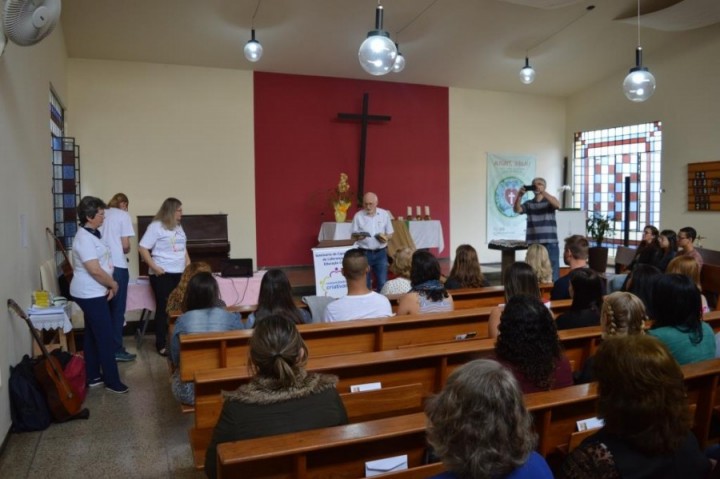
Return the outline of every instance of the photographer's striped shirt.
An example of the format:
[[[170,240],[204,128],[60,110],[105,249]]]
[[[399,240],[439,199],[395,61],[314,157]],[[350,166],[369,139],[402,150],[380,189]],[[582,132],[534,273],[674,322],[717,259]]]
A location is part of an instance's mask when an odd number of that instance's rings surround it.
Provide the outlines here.
[[[556,208],[547,201],[544,197],[541,201],[530,200],[522,203],[522,212],[527,215],[527,221],[526,240],[528,244],[539,243],[543,244],[558,243],[556,217],[555,212]]]

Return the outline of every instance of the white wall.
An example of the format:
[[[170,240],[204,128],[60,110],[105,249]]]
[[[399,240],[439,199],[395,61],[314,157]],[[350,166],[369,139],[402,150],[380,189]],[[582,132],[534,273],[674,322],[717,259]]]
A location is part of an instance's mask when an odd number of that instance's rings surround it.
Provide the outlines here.
[[[4,438],[11,424],[7,387],[10,366],[18,363],[23,355],[31,352],[31,340],[27,326],[4,308],[7,298],[13,298],[23,307],[29,306],[31,291],[40,288],[39,265],[52,256],[52,244],[47,241],[45,227],[52,227],[51,170],[49,99],[50,83],[64,100],[66,90],[65,67],[66,56],[62,32],[59,26],[50,36],[35,46],[23,47],[9,44],[0,59],[0,201],[3,206],[0,210],[0,288],[3,307],[0,322],[0,441]],[[21,244],[21,216],[27,224],[27,247]]]
[[[486,218],[486,184],[487,178],[486,153],[525,154],[537,157],[536,172],[548,181],[548,190],[557,196],[557,190],[562,184],[563,158],[569,154],[564,143],[565,119],[565,103],[563,99],[537,96],[451,88],[449,101],[450,131],[450,257],[454,259],[454,252],[457,246],[464,243],[473,245],[478,252],[481,262],[500,262],[500,251],[487,249]]]
[[[69,129],[81,148],[82,194],[102,197],[106,202],[116,192],[124,192],[130,198],[130,213],[134,222],[137,215],[154,215],[165,198],[173,196],[182,200],[185,214],[227,213],[232,257],[256,257],[252,72],[243,71],[125,62],[69,59],[68,64],[69,108]],[[137,249],[134,241],[130,258],[131,277],[137,276]]]
[[[628,70],[621,71],[568,99],[566,141],[571,145],[573,132],[612,127],[658,120],[663,123],[661,221],[660,228],[678,229],[685,226],[693,226],[700,235],[708,237],[703,242],[704,247],[720,250],[720,212],[688,212],[687,207],[687,163],[720,161],[720,136],[718,128],[718,116],[720,112],[720,95],[718,89],[720,74],[720,24],[715,26],[679,35],[677,41],[662,51],[644,51],[644,63],[656,77],[657,91],[647,102],[636,104],[627,100],[622,93],[622,81]],[[628,58],[632,58],[633,45],[628,45]]]

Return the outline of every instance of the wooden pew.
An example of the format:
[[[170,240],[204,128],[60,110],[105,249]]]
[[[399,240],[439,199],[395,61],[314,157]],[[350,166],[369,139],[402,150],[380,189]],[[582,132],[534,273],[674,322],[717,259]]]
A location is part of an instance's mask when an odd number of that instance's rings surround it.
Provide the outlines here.
[[[424,410],[424,401],[425,397],[422,384],[415,383],[375,390],[352,393],[348,392],[339,394],[345,408],[349,423],[358,423],[377,419],[421,412]],[[212,437],[213,427],[201,429],[193,428],[188,432],[192,449],[194,462],[197,469],[204,469],[205,453]]]
[[[467,288],[448,290],[453,299],[455,310],[469,309],[483,307],[494,307],[505,302],[504,286],[491,286],[480,288]],[[554,283],[541,283],[540,288],[541,292],[546,301],[549,298]],[[400,298],[405,295],[400,294],[398,295],[388,295],[394,312],[397,310],[397,305]]]
[[[714,303],[714,311],[720,311],[720,265],[704,264],[701,270],[701,287],[703,294],[705,294],[711,307]]]
[[[239,477],[250,474],[254,477],[363,477],[365,461],[407,454],[409,470],[401,475],[386,477],[426,477],[443,469],[421,465],[424,452],[424,438],[425,416],[420,413],[350,425],[222,444],[218,446],[218,477]],[[553,391],[525,395],[526,406],[535,419],[535,428],[539,437],[538,452],[545,456],[564,450],[575,434],[576,421],[596,416],[597,384],[586,384]],[[720,374],[720,358],[682,367],[688,394],[688,404],[693,412],[693,429],[702,449],[706,445],[711,412]]]
[[[440,463],[426,466],[422,464],[426,449],[425,434],[426,419],[424,413],[418,413],[355,424],[227,443],[218,445],[218,478],[251,477],[296,478],[318,477],[357,478],[365,476],[365,462],[373,460],[407,454],[409,470],[382,477],[397,479],[424,478],[443,472],[444,468]]]
[[[485,307],[450,312],[348,321],[337,323],[300,325],[298,328],[313,358],[402,348],[439,343],[453,342],[468,337],[477,339],[488,338],[487,321],[492,308]],[[248,341],[252,334],[251,330],[190,334],[180,336],[180,373],[182,381],[192,381],[196,371],[220,368],[246,366],[248,358]],[[570,308],[571,300],[552,301],[552,307],[555,315]]]
[[[338,375],[339,379],[337,389],[343,394],[349,392],[352,385],[374,382],[381,382],[383,388],[400,387],[409,384],[421,384],[421,396],[426,397],[441,390],[452,371],[470,360],[494,355],[494,339],[481,340],[358,354],[345,356],[309,358],[307,370]],[[195,375],[195,424],[189,434],[196,465],[202,465],[202,457],[209,441],[210,432],[219,418],[223,402],[221,391],[231,391],[250,380],[252,373],[245,367],[199,371]],[[590,327],[560,331],[559,334],[566,354],[570,360],[574,370],[581,368],[585,359],[593,354],[600,340],[600,327]]]

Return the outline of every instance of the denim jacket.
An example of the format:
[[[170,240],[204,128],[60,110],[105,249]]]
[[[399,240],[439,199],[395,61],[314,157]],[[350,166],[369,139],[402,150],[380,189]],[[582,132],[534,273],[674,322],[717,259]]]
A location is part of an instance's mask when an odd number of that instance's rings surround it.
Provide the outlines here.
[[[176,322],[170,345],[170,356],[174,365],[179,366],[180,334],[206,332],[215,332],[242,329],[246,329],[245,324],[241,321],[239,313],[231,313],[222,308],[216,307],[212,308],[188,311],[179,317]]]

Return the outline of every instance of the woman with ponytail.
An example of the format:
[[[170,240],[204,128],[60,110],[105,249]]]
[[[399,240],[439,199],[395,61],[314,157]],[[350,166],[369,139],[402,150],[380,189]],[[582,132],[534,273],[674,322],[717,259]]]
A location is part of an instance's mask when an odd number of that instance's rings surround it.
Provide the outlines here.
[[[336,389],[337,376],[309,373],[304,370],[308,357],[308,350],[292,319],[283,315],[270,315],[257,323],[249,343],[250,366],[255,375],[249,383],[241,386],[234,392],[226,393],[223,408],[206,453],[205,470],[209,478],[216,478],[216,446],[220,443],[347,424],[347,415]]]

